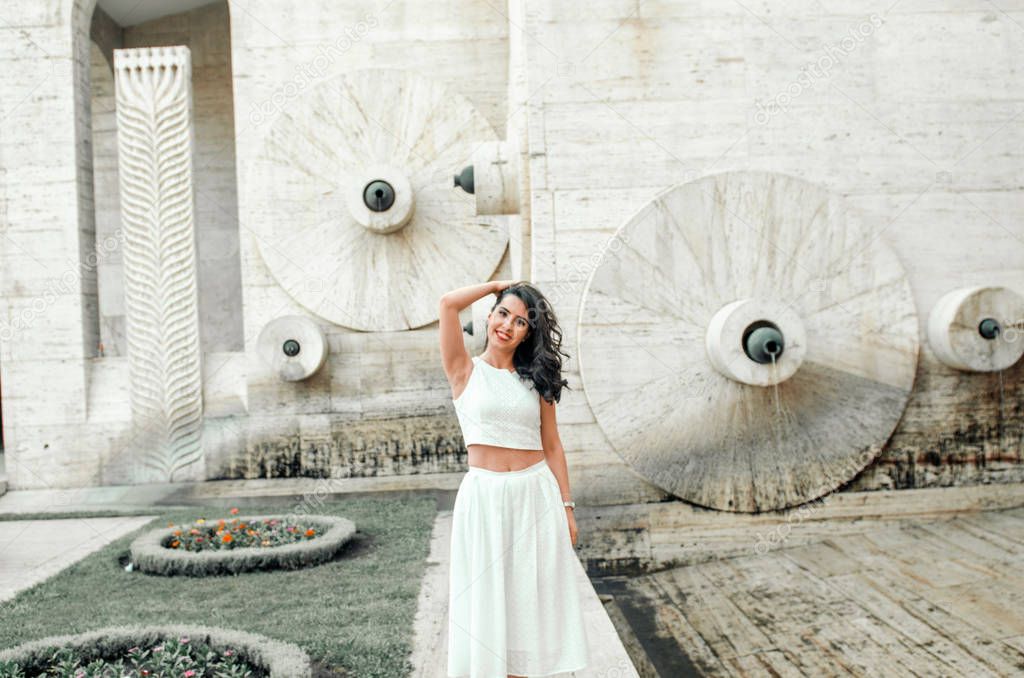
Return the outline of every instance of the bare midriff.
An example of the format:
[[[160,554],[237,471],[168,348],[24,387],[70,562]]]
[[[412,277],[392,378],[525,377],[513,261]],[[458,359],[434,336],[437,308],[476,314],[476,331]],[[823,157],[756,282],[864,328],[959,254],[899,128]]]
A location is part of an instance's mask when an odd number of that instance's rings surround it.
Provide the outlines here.
[[[528,450],[479,444],[472,444],[467,446],[469,465],[494,471],[505,472],[522,470],[545,459],[544,450]]]

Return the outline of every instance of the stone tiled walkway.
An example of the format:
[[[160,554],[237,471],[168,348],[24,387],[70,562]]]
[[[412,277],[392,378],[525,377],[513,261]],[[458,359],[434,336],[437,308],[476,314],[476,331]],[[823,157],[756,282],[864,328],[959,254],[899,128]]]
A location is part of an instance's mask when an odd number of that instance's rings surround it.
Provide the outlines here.
[[[909,519],[895,523],[863,522],[861,532],[846,532],[806,545],[711,561],[609,582],[624,618],[638,621],[634,628],[620,626],[642,675],[775,676],[1024,676],[1024,508],[958,514],[942,519]],[[658,659],[648,664],[644,656],[649,653]]]
[[[48,578],[121,536],[147,524],[154,516],[134,516],[130,517],[78,518],[47,520],[22,520],[0,521],[0,601],[10,599],[20,591]]]

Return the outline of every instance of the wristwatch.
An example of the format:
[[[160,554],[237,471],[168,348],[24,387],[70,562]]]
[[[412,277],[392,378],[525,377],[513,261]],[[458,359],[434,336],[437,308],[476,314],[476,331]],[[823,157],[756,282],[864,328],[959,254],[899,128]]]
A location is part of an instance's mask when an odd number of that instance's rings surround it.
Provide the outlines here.
[[[575,509],[575,502],[571,500],[567,501],[563,501],[563,506],[569,508]]]

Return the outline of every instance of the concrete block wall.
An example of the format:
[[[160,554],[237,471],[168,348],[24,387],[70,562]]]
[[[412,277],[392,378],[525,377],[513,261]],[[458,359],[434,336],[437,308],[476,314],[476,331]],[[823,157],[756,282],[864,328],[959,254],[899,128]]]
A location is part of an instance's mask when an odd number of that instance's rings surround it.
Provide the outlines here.
[[[4,134],[0,135],[0,215],[4,232],[0,288],[0,369],[7,473],[12,488],[67,487],[132,482],[127,450],[127,374],[123,360],[123,284],[119,261],[116,150],[109,58],[112,49],[132,44],[188,43],[200,56],[197,111],[204,196],[197,201],[201,217],[201,306],[207,318],[202,332],[207,361],[239,383],[244,379],[233,356],[242,346],[239,257],[238,251],[228,17],[226,3],[214,4],[186,14],[122,30],[100,11],[94,25],[94,0],[57,0],[7,7],[0,31],[5,82]],[[243,407],[236,384],[213,378],[204,388],[214,416],[236,416]],[[239,442],[215,420],[211,446],[215,452]]]
[[[170,17],[136,29],[137,42],[192,40],[193,59],[210,63],[198,82],[197,103],[211,112],[200,153],[209,153],[208,196],[198,204],[212,226],[199,244],[212,293],[202,310],[210,318],[203,396],[217,431],[206,463],[212,477],[318,474],[338,465],[349,475],[463,470],[464,456],[446,382],[437,359],[436,325],[400,333],[363,333],[324,323],[332,354],[323,372],[300,386],[271,380],[253,348],[259,332],[272,317],[307,313],[282,291],[261,261],[253,236],[253,197],[268,189],[247,174],[260,140],[280,114],[310,86],[348,69],[373,66],[410,68],[442,80],[471,99],[498,131],[525,130],[530,184],[528,206],[532,278],[553,300],[565,334],[569,386],[559,406],[559,423],[578,498],[585,502],[632,502],[662,499],[662,494],[619,462],[587,408],[577,364],[576,317],[586,279],[615,229],[660,190],[703,174],[733,169],[758,169],[793,174],[844,196],[899,255],[912,284],[922,326],[922,348],[916,390],[886,452],[846,489],[894,488],[1023,480],[1021,364],[998,375],[957,374],[937,363],[924,341],[924,324],[934,300],[950,288],[979,283],[1004,284],[1024,292],[1024,254],[1018,220],[1024,203],[1020,114],[1024,101],[1024,3],[964,0],[845,3],[793,0],[736,5],[710,2],[642,3],[602,0],[581,6],[550,1],[391,3],[384,10],[324,1],[253,0],[243,10],[222,4],[187,13],[201,22]],[[0,79],[5,91],[0,151],[0,257],[0,376],[8,476],[13,488],[131,482],[116,472],[126,405],[115,397],[125,376],[119,360],[97,358],[104,272],[77,270],[84,252],[95,251],[93,216],[107,209],[94,192],[89,89],[91,0],[20,3],[0,25]],[[230,21],[230,55],[205,26]],[[232,219],[231,175],[237,187],[237,224]],[[233,239],[237,237],[236,274],[227,263]],[[228,134],[235,140],[235,166],[224,149]],[[507,257],[495,276],[510,277]]]
[[[734,169],[759,169],[795,175],[847,197],[853,207],[862,211],[871,233],[892,245],[909,273],[921,324],[922,349],[915,392],[886,452],[845,489],[895,488],[1024,480],[1022,445],[1024,364],[999,374],[960,374],[936,362],[924,338],[928,312],[941,293],[968,284],[1002,284],[1024,293],[1024,240],[1017,222],[1024,203],[1020,114],[1024,103],[1024,16],[1020,2],[998,9],[984,2],[868,2],[853,6],[839,2],[671,3],[596,2],[582,12],[561,2],[527,1],[523,25],[529,37],[529,112],[535,282],[552,294],[574,355],[578,307],[586,280],[613,231],[662,189],[704,174]],[[560,429],[581,495],[659,496],[622,465],[594,421],[579,388],[563,401]],[[578,367],[570,360],[569,385],[580,387]]]
[[[261,213],[252,206],[260,196],[273,195],[274,178],[250,174],[263,137],[278,118],[318,84],[349,70],[380,67],[403,68],[434,78],[470,99],[503,138],[508,107],[508,23],[488,2],[392,3],[377,14],[374,6],[323,1],[299,2],[262,0],[248,4],[245,12],[233,11],[231,16],[245,333],[247,367],[248,445],[239,454],[222,460],[220,476],[243,477],[269,467],[282,475],[318,475],[335,466],[348,476],[464,470],[465,454],[437,350],[436,324],[406,332],[359,332],[316,318],[328,337],[331,356],[321,372],[302,383],[281,383],[254,352],[257,336],[266,323],[282,315],[310,315],[282,289],[260,257],[256,236],[261,230]],[[508,270],[508,257],[498,270]]]
[[[51,486],[62,482],[67,468],[82,464],[95,467],[95,453],[74,449],[67,435],[87,419],[87,361],[96,348],[97,328],[88,320],[95,317],[95,272],[81,269],[82,254],[90,248],[91,178],[82,165],[88,165],[88,94],[81,75],[88,66],[88,9],[65,0],[5,6],[0,32],[0,88],[4,92],[0,141],[0,225],[5,235],[0,240],[0,363],[6,470],[11,488]],[[76,480],[87,483],[95,478],[88,473]]]
[[[124,356],[119,355],[116,295],[119,278],[115,253],[95,263],[61,295],[39,302],[50,279],[96,253],[96,213],[103,235],[113,227],[111,133],[101,126],[99,154],[93,153],[91,94],[109,95],[102,81],[94,92],[90,87],[92,71],[102,74],[107,52],[118,46],[185,42],[191,46],[197,63],[197,166],[210,159],[199,207],[220,239],[201,238],[200,253],[212,277],[206,287],[219,293],[202,311],[217,337],[231,337],[246,310],[244,336],[223,341],[204,333],[204,391],[211,477],[222,477],[221,469],[257,469],[259,474],[292,475],[295,469],[282,452],[314,445],[313,459],[328,449],[340,450],[327,460],[306,463],[307,474],[319,474],[342,459],[351,475],[380,473],[381,460],[394,471],[461,470],[464,454],[436,353],[436,330],[426,328],[408,336],[354,332],[330,326],[331,369],[297,390],[260,378],[261,363],[251,350],[264,322],[285,312],[306,313],[276,287],[246,236],[248,222],[230,223],[232,178],[243,178],[254,138],[265,131],[274,114],[249,114],[256,104],[275,101],[275,93],[294,79],[297,68],[329,50],[329,65],[319,78],[361,66],[387,65],[413,68],[443,79],[475,102],[499,131],[504,127],[507,75],[507,25],[486,3],[413,9],[396,3],[372,36],[362,31],[363,9],[338,11],[336,3],[262,2],[230,16],[234,53],[228,56],[225,36],[206,28],[227,19],[224,3],[120,31],[105,22],[96,56],[89,38],[94,1],[68,0],[19,8],[8,29],[8,72],[15,90],[29,97],[11,121],[23,121],[28,140],[5,134],[4,217],[8,233],[25,231],[28,256],[6,248],[4,315],[20,333],[3,344],[4,429],[12,487],[63,487],[132,482]],[[230,269],[203,255],[217,249],[228,259],[240,233],[246,286],[233,288]],[[9,320],[34,301],[45,308],[19,325]],[[38,257],[54,257],[53,272],[38,273]],[[49,194],[63,175],[67,189],[55,200]],[[231,83],[223,82],[230,59],[236,57]],[[237,138],[238,166],[231,164],[231,141]],[[211,112],[206,133],[201,122],[203,105]],[[101,304],[108,312],[103,335],[100,330]],[[93,191],[98,184],[102,193],[97,212]],[[98,297],[97,272],[103,285],[104,305]],[[261,415],[250,419],[241,416],[252,407]],[[50,377],[46,394],[40,388],[43,374]],[[255,463],[248,451],[271,459]],[[235,103],[234,121],[224,117]],[[54,228],[38,234],[48,219]],[[102,172],[94,182],[93,161]],[[362,422],[360,431],[345,425]]]
[[[97,43],[92,40],[90,59],[92,143],[93,161],[92,170],[94,191],[96,256],[99,322],[101,348],[97,350],[100,356],[125,356],[125,312],[123,270],[121,259],[120,206],[118,182],[115,89],[111,62]]]

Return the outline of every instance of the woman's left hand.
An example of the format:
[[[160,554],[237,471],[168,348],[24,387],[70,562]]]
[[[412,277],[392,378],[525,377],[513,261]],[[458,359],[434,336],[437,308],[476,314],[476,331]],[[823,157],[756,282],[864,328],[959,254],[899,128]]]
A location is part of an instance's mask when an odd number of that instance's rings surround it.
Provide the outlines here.
[[[573,509],[566,506],[565,510],[567,517],[570,535],[571,539],[571,543],[575,546],[577,542],[577,527]]]

